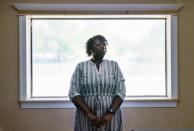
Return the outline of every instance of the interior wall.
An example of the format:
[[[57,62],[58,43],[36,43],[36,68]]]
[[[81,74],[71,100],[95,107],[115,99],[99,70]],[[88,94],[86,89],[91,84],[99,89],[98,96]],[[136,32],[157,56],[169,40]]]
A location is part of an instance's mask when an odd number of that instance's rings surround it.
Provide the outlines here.
[[[194,117],[194,104],[192,104],[194,97],[193,93],[194,91],[193,83],[194,75],[194,51],[193,53],[194,43],[193,35],[194,27],[194,1],[192,0],[121,0],[54,0],[56,1],[48,0],[1,0],[0,3],[0,70],[0,131],[73,131],[74,110],[70,109],[21,109],[19,102],[19,48],[18,19],[17,12],[12,5],[13,2],[22,3],[184,3],[183,8],[180,12],[178,19],[178,73],[179,97],[178,106],[175,108],[122,108],[123,116],[123,121],[124,131],[131,129],[194,129],[193,119]]]

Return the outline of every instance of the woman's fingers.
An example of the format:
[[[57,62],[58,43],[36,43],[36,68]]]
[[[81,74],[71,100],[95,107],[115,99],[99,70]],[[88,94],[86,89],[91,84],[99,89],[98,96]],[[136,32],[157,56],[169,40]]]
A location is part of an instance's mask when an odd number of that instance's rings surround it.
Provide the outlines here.
[[[111,120],[112,120],[113,116],[113,114],[107,113],[101,118],[102,124],[105,128],[106,128]]]
[[[102,118],[101,117],[101,122],[100,122],[103,127],[106,128],[108,124],[108,121]]]
[[[99,128],[101,126],[100,122],[100,118],[96,116],[96,115],[91,112],[87,113],[88,120],[89,119],[91,122],[93,127],[95,128]]]
[[[102,126],[105,128],[107,128],[107,126],[109,122],[108,120],[102,118],[98,118],[98,116],[96,119],[92,120],[92,124],[94,128],[98,128]]]
[[[96,119],[92,121],[93,126],[94,128],[98,128],[102,125],[101,124],[100,118],[97,117]]]

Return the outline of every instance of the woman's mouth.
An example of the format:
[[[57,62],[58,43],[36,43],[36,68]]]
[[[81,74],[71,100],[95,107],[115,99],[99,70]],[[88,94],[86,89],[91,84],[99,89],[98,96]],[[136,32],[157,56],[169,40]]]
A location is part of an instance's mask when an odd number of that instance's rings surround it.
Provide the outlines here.
[[[104,55],[105,53],[105,51],[99,51],[99,54]]]

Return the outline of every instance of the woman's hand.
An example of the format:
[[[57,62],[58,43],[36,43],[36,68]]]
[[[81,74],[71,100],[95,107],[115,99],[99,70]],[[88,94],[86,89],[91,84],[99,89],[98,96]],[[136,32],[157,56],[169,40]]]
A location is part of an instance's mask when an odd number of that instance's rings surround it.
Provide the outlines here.
[[[106,128],[108,124],[112,119],[114,115],[110,113],[106,113],[102,118],[101,116],[101,120],[99,121],[101,121],[101,125],[102,125]]]
[[[100,118],[96,116],[96,115],[91,112],[87,113],[86,114],[86,115],[91,122],[93,127],[95,128],[99,128],[101,126],[100,122]]]

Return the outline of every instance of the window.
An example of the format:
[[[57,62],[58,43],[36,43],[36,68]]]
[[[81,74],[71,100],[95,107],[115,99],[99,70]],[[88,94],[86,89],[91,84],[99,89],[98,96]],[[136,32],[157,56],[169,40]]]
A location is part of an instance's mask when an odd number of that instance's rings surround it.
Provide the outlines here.
[[[127,97],[136,96],[167,96],[166,77],[165,67],[166,61],[165,55],[166,39],[166,22],[167,16],[124,16],[120,15],[114,16],[95,16],[97,15],[77,16],[74,15],[69,17],[53,18],[52,16],[44,18],[40,16],[30,16],[29,20],[31,24],[31,33],[32,39],[31,44],[32,50],[31,54],[32,58],[31,63],[32,66],[31,71],[32,75],[31,88],[31,97],[67,97],[71,75],[77,63],[81,60],[86,60],[88,59],[85,52],[85,44],[87,40],[94,35],[101,34],[107,38],[109,42],[109,46],[107,46],[108,51],[105,58],[114,60],[118,62],[122,69],[125,77],[127,90]]]
[[[123,105],[127,107],[131,106],[134,107],[161,107],[172,107],[176,106],[176,101],[178,97],[177,78],[177,15],[25,15],[23,16],[19,16],[20,28],[20,99],[24,108],[63,108],[65,102],[67,108],[72,106],[70,102],[69,104],[67,95],[69,88],[70,78],[77,63],[88,58],[85,52],[85,42],[92,36],[99,34],[104,35],[107,39],[109,44],[107,53],[104,59],[109,59],[116,60],[119,64],[126,80],[127,94],[126,100]],[[34,105],[30,105],[31,102],[36,104]],[[151,103],[154,101],[159,103]],[[42,105],[47,100],[46,104]]]

